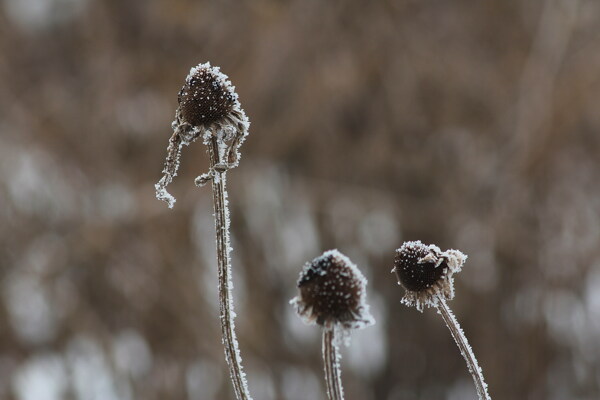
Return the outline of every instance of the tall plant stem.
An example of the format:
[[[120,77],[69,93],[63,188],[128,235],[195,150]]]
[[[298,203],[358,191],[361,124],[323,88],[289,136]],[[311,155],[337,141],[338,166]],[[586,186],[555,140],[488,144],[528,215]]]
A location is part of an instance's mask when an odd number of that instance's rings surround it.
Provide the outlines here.
[[[235,332],[231,284],[231,262],[229,254],[230,248],[229,225],[229,217],[226,187],[226,172],[214,170],[215,166],[221,163],[218,138],[212,137],[208,146],[210,158],[211,168],[214,172],[212,184],[216,233],[216,247],[218,270],[218,287],[220,310],[220,317],[225,355],[237,400],[251,400],[241,362],[238,343]]]
[[[465,360],[468,368],[473,378],[478,396],[480,400],[491,400],[487,390],[487,384],[485,383],[482,371],[478,364],[475,356],[464,333],[454,315],[448,306],[445,299],[441,296],[439,296],[438,311],[443,318],[455,341],[459,348],[461,353]]]
[[[336,327],[334,326],[329,328],[324,328],[323,333],[323,353],[325,377],[327,389],[327,392],[329,400],[344,400],[341,378],[340,361],[339,349],[336,343]]]

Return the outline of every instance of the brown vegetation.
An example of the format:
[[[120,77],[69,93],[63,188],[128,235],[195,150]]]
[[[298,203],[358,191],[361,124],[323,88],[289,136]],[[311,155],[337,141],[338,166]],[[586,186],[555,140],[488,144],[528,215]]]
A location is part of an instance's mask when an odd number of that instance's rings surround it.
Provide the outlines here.
[[[41,9],[27,9],[35,1],[4,0],[0,2],[0,398],[29,400],[33,389],[56,390],[60,399],[87,399],[91,392],[103,399],[231,400],[232,392],[221,348],[211,191],[194,187],[194,177],[207,170],[208,158],[201,143],[186,148],[178,178],[169,190],[179,200],[172,211],[154,197],[154,183],[159,179],[182,80],[192,66],[208,60],[228,74],[252,123],[239,166],[229,173],[237,331],[254,399],[324,399],[319,332],[301,324],[289,304],[302,263],[327,249],[337,248],[358,264],[369,280],[369,303],[377,325],[354,334],[351,347],[342,349],[346,400],[475,399],[473,384],[451,338],[433,312],[421,314],[399,304],[403,294],[392,274],[394,251],[406,239],[464,250],[470,259],[456,279],[457,295],[452,304],[485,373],[493,399],[597,399],[600,392],[600,184],[600,6],[596,0],[498,1],[272,1],[94,0],[46,1]]]

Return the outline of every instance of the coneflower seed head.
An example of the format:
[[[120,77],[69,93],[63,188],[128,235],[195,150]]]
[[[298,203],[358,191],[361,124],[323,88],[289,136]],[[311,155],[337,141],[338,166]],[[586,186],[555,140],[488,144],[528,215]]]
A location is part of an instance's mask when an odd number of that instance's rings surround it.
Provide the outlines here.
[[[299,296],[292,301],[296,306],[298,312],[307,322],[315,322],[319,325],[327,327],[337,324],[347,328],[357,328],[370,325],[374,322],[365,303],[366,293],[366,280],[355,265],[345,256],[336,250],[330,250],[306,264],[298,280]]]
[[[407,241],[396,252],[393,271],[397,275],[399,284],[406,288],[406,293],[401,302],[409,306],[414,306],[421,312],[425,306],[437,306],[439,299],[451,300],[454,296],[453,275],[461,270],[467,256],[460,251],[451,249],[443,252],[436,245],[426,245],[418,241]]]
[[[409,245],[405,246],[397,250],[394,262],[395,268],[395,272],[402,286],[408,290],[417,292],[429,288],[443,276],[448,268],[444,259],[438,265],[434,260],[422,262],[422,260],[428,255],[430,251],[428,247],[414,242],[409,242]]]
[[[237,98],[236,94],[223,78],[223,75],[216,69],[207,65],[200,65],[196,70],[191,73],[178,95],[179,106],[182,119],[186,122],[193,126],[207,125],[222,119],[232,112]]]

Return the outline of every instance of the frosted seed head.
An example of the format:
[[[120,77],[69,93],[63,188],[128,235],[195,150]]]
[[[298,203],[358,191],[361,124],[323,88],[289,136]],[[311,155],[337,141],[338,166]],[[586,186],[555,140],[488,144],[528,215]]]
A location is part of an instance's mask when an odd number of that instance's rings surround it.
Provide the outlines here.
[[[219,67],[212,67],[209,62],[192,67],[178,96],[179,106],[176,111],[172,127],[174,131],[173,135],[170,139],[162,178],[156,185],[156,195],[159,200],[166,201],[171,209],[175,201],[174,197],[169,194],[166,189],[176,176],[179,168],[182,148],[194,142],[200,138],[205,145],[211,145],[213,138],[217,143],[218,147],[216,164],[220,166],[222,172],[238,166],[240,158],[239,149],[247,136],[250,123],[238,100],[235,88],[231,83],[226,75],[220,72]],[[208,182],[207,176],[213,172],[212,167],[209,172],[200,176],[196,181],[197,186],[202,186]]]
[[[422,312],[424,306],[437,306],[440,296],[447,300],[454,298],[453,274],[459,272],[468,256],[457,250],[449,250],[442,252],[436,245],[425,245],[419,241],[410,241],[404,243],[396,252],[393,271],[397,275],[399,284],[403,286],[407,291],[401,303],[415,307]]]
[[[366,279],[354,264],[345,256],[336,250],[329,250],[305,265],[298,281],[299,295],[292,300],[299,315],[308,323],[315,323],[330,329],[336,324],[344,328],[360,328],[368,326],[375,322],[369,312],[369,308],[365,301],[366,297]]]
[[[220,67],[212,67],[208,62],[192,67],[178,96],[179,107],[176,111],[176,117],[173,123],[174,130],[184,137],[183,142],[187,145],[201,137],[206,145],[213,136],[221,142],[232,142],[230,151],[236,152],[248,134],[249,121],[238,100],[238,96],[228,77],[220,71]]]
[[[190,72],[184,85],[178,95],[178,99],[182,121],[194,126],[201,126],[211,124],[223,120],[226,116],[232,112],[237,98],[236,94],[224,75],[219,71],[218,67],[211,67],[210,64],[200,64]]]
[[[437,257],[434,255],[435,249],[431,249],[420,242],[407,242],[401,248],[396,251],[395,264],[394,272],[395,271],[401,284],[405,289],[418,292],[432,287],[435,283],[443,277],[447,269],[445,262],[442,258],[441,263],[437,263]]]

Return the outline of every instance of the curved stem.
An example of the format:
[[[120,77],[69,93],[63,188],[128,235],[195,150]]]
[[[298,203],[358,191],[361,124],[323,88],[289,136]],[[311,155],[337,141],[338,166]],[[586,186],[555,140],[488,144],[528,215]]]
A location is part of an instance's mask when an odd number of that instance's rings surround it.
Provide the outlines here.
[[[478,396],[480,400],[491,400],[487,390],[487,384],[485,383],[482,371],[478,364],[475,356],[464,333],[454,315],[448,306],[445,300],[442,296],[439,296],[438,311],[442,316],[454,339],[459,348],[461,353],[467,364],[468,369],[472,376],[475,384]]]
[[[176,176],[179,165],[181,153],[181,149],[184,144],[178,128],[177,128],[169,140],[169,144],[167,150],[167,156],[163,170],[163,176],[155,186],[156,192],[156,196],[158,199],[166,202],[169,208],[173,208],[175,202],[175,198],[169,194],[166,188],[172,181],[175,176]]]
[[[228,365],[237,400],[251,400],[241,362],[238,343],[235,332],[231,284],[231,272],[229,226],[229,217],[226,187],[226,172],[214,171],[212,182],[216,236],[218,272],[218,286],[220,309],[220,317],[222,332],[222,339],[224,347],[226,360]],[[211,169],[220,162],[219,142],[216,138],[212,138],[208,146],[209,150]]]
[[[335,326],[323,329],[323,353],[325,377],[327,389],[327,392],[329,400],[343,400],[344,398],[341,380],[340,359],[339,349],[335,339],[336,329]]]

